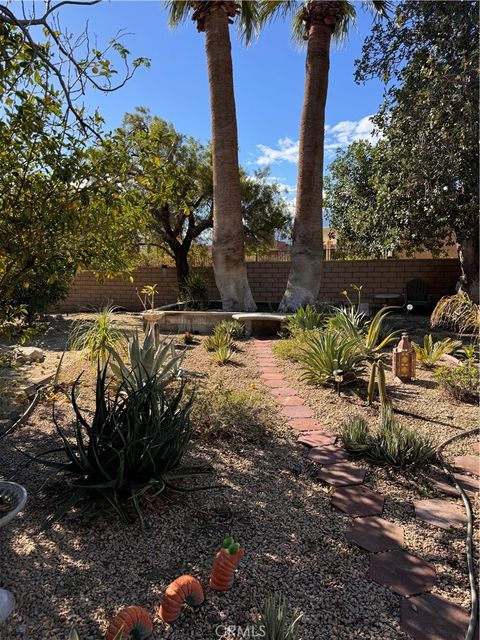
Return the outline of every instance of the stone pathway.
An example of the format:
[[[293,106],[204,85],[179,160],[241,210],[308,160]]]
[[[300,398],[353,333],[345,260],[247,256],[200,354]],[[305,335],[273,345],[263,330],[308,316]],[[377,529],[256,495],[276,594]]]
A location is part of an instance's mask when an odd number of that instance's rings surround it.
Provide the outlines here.
[[[268,387],[279,407],[279,411],[293,430],[299,433],[298,442],[308,448],[307,457],[313,462],[321,465],[317,478],[332,488],[331,505],[354,518],[346,531],[346,538],[370,553],[369,578],[401,595],[401,628],[415,640],[463,640],[469,621],[469,613],[461,607],[429,592],[438,584],[435,567],[424,560],[404,551],[404,528],[380,517],[383,511],[384,496],[364,485],[366,470],[348,461],[348,455],[343,447],[335,444],[338,438],[324,431],[305,402],[289,384],[272,353],[272,340],[254,340],[254,346],[263,382]],[[452,526],[464,526],[466,519],[462,508],[447,500],[414,500],[416,518],[447,530]],[[480,473],[479,457],[475,455],[454,457],[454,466],[463,473],[470,473],[477,477],[456,474],[457,481],[469,492],[476,492]],[[437,473],[432,482],[436,489],[458,499],[458,495],[446,476]]]

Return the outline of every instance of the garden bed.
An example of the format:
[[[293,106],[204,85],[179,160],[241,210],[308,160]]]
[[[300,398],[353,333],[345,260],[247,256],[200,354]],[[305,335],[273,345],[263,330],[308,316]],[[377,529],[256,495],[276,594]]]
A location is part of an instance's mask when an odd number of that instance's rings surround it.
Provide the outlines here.
[[[211,463],[215,472],[206,482],[223,484],[225,489],[184,495],[170,494],[151,500],[145,508],[145,529],[138,524],[126,525],[110,514],[91,520],[71,515],[40,535],[38,530],[55,507],[51,475],[37,466],[29,463],[14,447],[37,453],[57,444],[58,438],[52,423],[50,401],[42,403],[27,423],[2,441],[0,468],[5,476],[26,485],[30,497],[26,509],[0,535],[2,576],[0,585],[14,591],[18,607],[0,631],[0,638],[34,640],[65,640],[72,624],[77,626],[81,639],[100,639],[110,618],[119,608],[136,603],[155,613],[166,585],[183,572],[195,575],[206,585],[216,547],[224,536],[231,533],[246,549],[232,591],[217,594],[206,587],[206,603],[196,611],[185,609],[172,629],[155,618],[154,639],[235,637],[222,633],[224,626],[258,624],[257,607],[269,590],[284,592],[291,608],[304,613],[300,626],[300,640],[361,638],[407,640],[399,625],[400,597],[368,579],[368,554],[349,543],[344,534],[349,517],[331,507],[329,489],[315,478],[318,467],[304,459],[304,452],[260,380],[252,341],[242,341],[230,364],[220,367],[202,347],[202,336],[186,352],[184,367],[191,375],[190,386],[196,386],[204,410],[194,414],[197,430],[192,460]],[[385,518],[405,527],[406,549],[435,564],[440,582],[433,591],[469,609],[469,598],[463,530],[443,531],[415,520],[411,499],[435,495],[418,475],[405,475],[361,463],[368,471],[366,483],[385,494]],[[429,435],[437,442],[478,423],[478,409],[472,405],[455,405],[441,396],[429,372],[419,369],[416,384],[390,386],[395,407],[403,412],[399,420]],[[367,408],[363,398],[345,390],[339,399],[333,389],[310,387],[298,382],[299,367],[289,362],[283,367],[292,385],[307,402],[326,431],[338,434],[342,421],[355,411],[374,423],[377,410]],[[243,439],[227,431],[222,438],[208,431],[208,396],[213,400],[224,389],[254,394],[261,406],[256,433]],[[79,405],[93,410],[93,370],[71,353],[61,378],[70,383],[82,369],[87,369]],[[472,438],[449,446],[448,456],[471,452]],[[73,419],[67,402],[57,403],[58,418],[63,426]],[[131,330],[142,320],[126,316]],[[234,430],[243,429],[240,416]],[[392,384],[391,374],[387,371],[387,383]]]

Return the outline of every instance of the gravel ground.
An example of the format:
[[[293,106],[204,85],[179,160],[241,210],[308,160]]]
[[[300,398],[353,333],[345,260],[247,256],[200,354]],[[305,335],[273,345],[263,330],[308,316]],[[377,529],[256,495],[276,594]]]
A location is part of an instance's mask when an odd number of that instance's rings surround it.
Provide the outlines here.
[[[207,389],[219,383],[241,391],[255,386],[263,395],[273,435],[258,445],[197,441],[191,459],[211,462],[215,472],[211,482],[224,484],[226,489],[180,496],[171,494],[150,501],[145,509],[146,523],[143,531],[138,524],[127,526],[109,514],[87,522],[83,517],[68,517],[44,534],[37,531],[55,506],[55,484],[50,475],[35,465],[27,465],[15,447],[37,452],[57,443],[48,403],[42,404],[24,427],[1,442],[0,467],[6,478],[14,478],[26,486],[30,497],[25,511],[0,533],[0,585],[13,591],[17,599],[17,610],[0,630],[0,640],[65,640],[71,625],[77,625],[81,640],[101,638],[110,617],[121,607],[137,603],[156,615],[162,592],[170,581],[184,572],[196,575],[206,586],[215,548],[224,535],[231,534],[242,543],[246,552],[232,590],[222,595],[206,589],[206,603],[197,611],[185,609],[173,628],[161,623],[155,615],[154,640],[195,638],[203,640],[237,637],[224,631],[227,625],[247,626],[258,622],[256,605],[269,590],[284,591],[292,608],[303,613],[300,640],[407,640],[399,625],[399,597],[368,579],[368,554],[351,545],[343,536],[348,517],[330,507],[328,489],[315,480],[315,466],[306,460],[294,434],[284,425],[259,377],[251,342],[242,342],[232,364],[219,368],[199,344],[187,351],[185,369],[204,375],[195,379],[197,384]],[[389,477],[387,471],[371,470],[366,482],[386,494],[385,517],[405,526],[407,548],[435,563],[441,583],[436,591],[467,607],[468,600],[462,532],[445,532],[415,521],[409,499],[430,493],[419,488],[414,478]],[[428,423],[417,418],[404,418],[439,440],[455,432],[455,428],[473,426],[478,417],[474,407],[449,405],[439,397],[428,375],[422,373],[420,382],[403,389],[397,405],[446,424]],[[298,368],[290,364],[284,366],[289,377],[328,430],[336,432],[345,415],[354,411],[371,414],[354,395],[338,399],[330,390],[309,388],[296,383]],[[66,404],[58,407],[60,421],[65,425],[73,417]],[[468,442],[450,447],[449,453],[470,452]],[[83,388],[83,407],[92,408],[91,390]],[[80,365],[71,361],[68,377],[72,376]]]

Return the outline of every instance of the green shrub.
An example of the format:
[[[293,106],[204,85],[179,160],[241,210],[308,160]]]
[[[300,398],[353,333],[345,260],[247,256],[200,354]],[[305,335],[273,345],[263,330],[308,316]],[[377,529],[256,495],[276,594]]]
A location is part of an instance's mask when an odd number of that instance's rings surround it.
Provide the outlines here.
[[[110,348],[111,359],[110,364],[112,371],[116,378],[131,389],[138,390],[154,377],[159,391],[164,389],[174,380],[179,379],[184,354],[177,354],[173,342],[165,340],[155,348],[153,331],[149,331],[145,334],[143,344],[140,344],[138,333],[127,342],[128,362],[114,348]]]
[[[269,429],[270,420],[262,394],[257,389],[245,390],[235,390],[218,383],[215,387],[197,393],[195,403],[192,410],[192,419],[203,436],[214,441],[225,440],[235,446],[240,442],[257,442],[262,440]]]
[[[330,333],[336,332],[345,337],[352,338],[357,338],[366,333],[368,319],[366,315],[358,310],[355,305],[344,307],[333,307],[333,314],[328,319],[326,323],[326,331]]]
[[[345,447],[351,456],[364,457],[374,463],[409,468],[419,467],[429,463],[435,458],[435,449],[432,442],[417,431],[400,425],[396,420],[391,407],[384,407],[381,412],[378,432],[372,437],[367,422],[358,416],[351,417],[342,427],[342,439]]]
[[[269,593],[266,598],[261,613],[261,625],[265,632],[263,636],[266,640],[296,640],[298,637],[298,623],[302,617],[302,613],[291,621],[288,609],[288,605],[285,596],[281,594]]]
[[[125,335],[118,327],[118,323],[115,317],[115,312],[119,309],[111,305],[106,305],[98,311],[96,317],[92,320],[78,320],[73,326],[69,338],[69,344],[72,349],[85,352],[87,359],[93,362],[98,360],[102,363],[105,363],[111,351],[118,349],[121,344],[125,341]]]
[[[146,379],[140,388],[132,390],[129,380],[123,381],[115,394],[110,397],[106,381],[106,367],[98,371],[96,389],[96,403],[94,415],[83,414],[77,403],[78,380],[73,386],[71,400],[76,419],[69,431],[60,427],[54,415],[54,422],[62,441],[62,446],[49,452],[55,456],[53,460],[43,455],[36,460],[70,477],[65,501],[48,521],[47,526],[60,519],[70,509],[85,502],[96,507],[111,507],[128,523],[137,515],[142,521],[140,498],[146,494],[157,495],[166,489],[188,490],[177,484],[178,480],[191,477],[196,474],[208,472],[205,467],[182,466],[182,460],[189,447],[192,430],[190,419],[193,397],[184,398],[184,382],[167,394],[161,388],[155,375]],[[59,463],[58,452],[66,459]]]
[[[241,322],[236,320],[225,320],[216,325],[214,332],[215,334],[220,333],[224,333],[234,340],[244,338],[246,334],[246,329],[245,324]]]
[[[180,295],[182,299],[186,304],[186,309],[197,310],[203,310],[208,308],[209,301],[208,290],[208,283],[205,277],[199,272],[191,272],[182,285],[180,289]]]
[[[450,397],[456,400],[466,402],[474,402],[478,400],[480,389],[480,369],[474,361],[469,360],[458,366],[451,368],[440,366],[435,373],[435,378],[443,392]]]
[[[294,315],[288,317],[285,323],[285,327],[289,334],[293,335],[298,331],[317,329],[323,326],[325,319],[325,313],[317,310],[313,305],[306,305],[305,307],[301,307],[296,311]]]
[[[412,341],[412,345],[415,351],[418,362],[419,360],[426,368],[433,368],[442,355],[451,353],[457,349],[462,345],[461,341],[448,338],[434,342],[431,334],[426,334],[424,336],[423,347]]]
[[[357,377],[365,372],[365,357],[357,352],[357,340],[345,338],[335,333],[327,333],[319,335],[309,335],[301,349],[300,361],[303,371],[301,379],[311,384],[327,384],[334,381],[334,371],[339,369],[343,370],[343,382],[348,383],[354,381]]]

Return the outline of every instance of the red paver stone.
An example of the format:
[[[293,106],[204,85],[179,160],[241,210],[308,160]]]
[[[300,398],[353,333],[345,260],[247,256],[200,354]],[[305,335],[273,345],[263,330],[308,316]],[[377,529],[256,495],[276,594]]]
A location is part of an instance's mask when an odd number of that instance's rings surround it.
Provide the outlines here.
[[[266,372],[261,374],[261,378],[265,380],[283,380],[285,375],[281,372]]]
[[[372,517],[357,518],[347,527],[346,534],[347,538],[362,548],[374,553],[399,548],[404,546],[404,528],[377,516]]]
[[[281,413],[285,416],[289,418],[313,418],[313,412],[310,407],[304,406],[287,406],[283,408]]]
[[[431,474],[430,478],[432,485],[438,492],[451,496],[455,498],[460,498],[460,495],[447,475],[442,473]],[[476,476],[470,476],[459,474],[453,474],[458,483],[468,495],[474,496],[478,495],[480,488],[480,478]]]
[[[284,387],[280,387],[272,389],[270,391],[273,395],[278,397],[281,396],[288,396],[295,395],[296,391],[295,389],[291,387],[283,386]]]
[[[264,384],[269,387],[272,388],[277,388],[284,387],[285,383],[285,382],[284,378],[280,380],[263,380]]]
[[[469,621],[469,613],[458,605],[431,593],[401,600],[401,618],[400,622],[402,630],[415,640],[464,640]]]
[[[368,488],[363,485],[349,486],[337,488],[331,499],[331,505],[343,511],[353,517],[363,517],[372,515],[379,515],[383,512],[384,500],[383,495]]]
[[[299,436],[297,441],[301,444],[311,447],[318,447],[318,446],[334,444],[336,440],[336,436],[332,436],[322,431],[312,431],[303,434]]]
[[[480,441],[475,441],[477,442],[472,443],[471,447],[473,451],[475,451],[477,454],[480,453]]]
[[[424,560],[400,550],[392,550],[370,555],[369,579],[389,588],[400,595],[414,595],[430,591],[437,584],[436,571],[434,566]]]
[[[413,500],[416,518],[438,527],[445,529],[453,527],[459,527],[463,525],[467,522],[467,518],[462,507],[446,500],[438,499],[429,499],[425,500]]]
[[[453,458],[453,463],[455,467],[463,471],[479,476],[480,474],[480,460],[479,456],[473,455],[466,455],[464,456],[458,456]]]
[[[340,463],[327,466],[326,466],[319,471],[317,475],[318,479],[330,485],[335,486],[357,485],[363,482],[367,471],[351,463]]]
[[[288,424],[294,429],[301,432],[306,431],[312,431],[319,430],[322,426],[313,418],[296,418],[290,420]]]
[[[304,405],[304,401],[301,397],[293,395],[291,396],[280,396],[277,400],[278,403],[285,406],[300,406]]]
[[[313,461],[325,465],[330,465],[345,461],[347,458],[347,454],[344,449],[336,446],[326,445],[324,446],[311,448],[307,454],[308,458]]]

